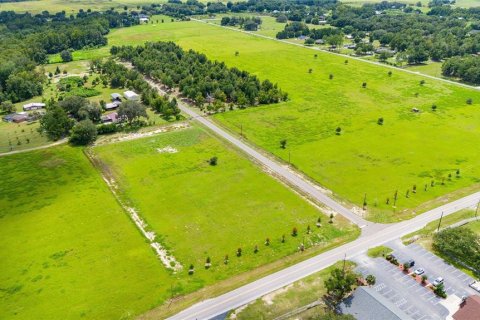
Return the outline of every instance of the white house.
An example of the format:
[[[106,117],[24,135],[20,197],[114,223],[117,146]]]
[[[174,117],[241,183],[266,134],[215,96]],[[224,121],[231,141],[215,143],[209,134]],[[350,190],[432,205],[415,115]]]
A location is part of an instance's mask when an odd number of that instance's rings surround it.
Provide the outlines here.
[[[35,102],[31,103],[23,105],[23,110],[26,111],[41,109],[45,107],[46,105],[43,103],[38,103]]]
[[[132,91],[128,90],[129,91],[125,91],[123,94],[126,99],[132,101],[138,101],[139,99],[139,95]]]

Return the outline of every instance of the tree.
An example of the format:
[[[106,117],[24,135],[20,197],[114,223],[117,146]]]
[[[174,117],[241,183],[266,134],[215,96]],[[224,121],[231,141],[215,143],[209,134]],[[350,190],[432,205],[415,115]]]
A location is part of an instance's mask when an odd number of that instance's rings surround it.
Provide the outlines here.
[[[15,108],[12,102],[8,100],[5,101],[4,101],[0,104],[0,108],[3,113],[10,113],[14,112]]]
[[[72,127],[73,126],[73,122],[67,115],[64,109],[57,105],[54,105],[47,109],[46,114],[41,118],[40,123],[40,131],[45,132],[48,138],[52,140],[57,140],[67,135]]]
[[[336,268],[331,271],[330,276],[325,282],[325,287],[327,288],[327,292],[326,299],[332,303],[333,307],[335,307],[351,292],[353,287],[356,282],[356,275],[352,271],[348,270],[343,271],[342,269]]]
[[[61,107],[68,113],[78,120],[82,120],[79,116],[79,111],[82,109],[86,109],[90,105],[89,101],[85,98],[77,96],[69,96],[64,99],[64,100],[59,102],[59,106]]]
[[[61,51],[60,55],[63,62],[69,62],[73,60],[72,54],[71,51],[67,50],[62,50],[64,51]]]
[[[295,226],[292,230],[292,233],[291,233],[293,237],[296,237],[298,235],[298,231],[296,227]]]
[[[95,141],[97,137],[97,128],[90,119],[86,119],[88,120],[83,120],[79,122],[73,126],[72,133],[70,138],[70,142],[75,145],[87,145]]]
[[[120,104],[118,111],[118,115],[120,119],[125,119],[128,123],[130,125],[134,122],[139,120],[141,117],[148,118],[148,116],[146,112],[146,108],[141,104],[139,102],[133,101],[126,101]]]
[[[376,281],[376,277],[374,275],[370,274],[368,275],[367,275],[366,279],[365,279],[368,285],[373,286],[371,285],[375,285]]]
[[[218,158],[215,156],[211,158],[210,157],[209,161],[208,161],[211,166],[216,166],[218,162]]]
[[[480,270],[480,237],[468,228],[459,227],[455,228],[448,228],[439,232],[434,234],[432,248],[437,252],[456,260],[459,260],[473,268]]]
[[[377,124],[379,125],[383,125],[384,121],[383,117],[379,118],[378,117]]]
[[[283,14],[279,15],[276,19],[276,22],[281,23],[286,23],[288,20],[287,16]]]
[[[337,127],[335,131],[336,131],[336,135],[340,135],[342,130],[341,127]]]
[[[282,139],[280,142],[280,147],[283,149],[285,149],[287,144],[287,140],[286,139]]]

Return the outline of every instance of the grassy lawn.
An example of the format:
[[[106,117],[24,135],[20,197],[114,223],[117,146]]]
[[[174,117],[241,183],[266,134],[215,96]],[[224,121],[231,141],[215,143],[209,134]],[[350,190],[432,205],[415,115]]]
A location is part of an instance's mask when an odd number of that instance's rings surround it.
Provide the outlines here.
[[[372,258],[383,257],[391,253],[392,251],[392,249],[388,247],[384,246],[378,246],[368,249],[367,254],[367,255]]]
[[[171,40],[186,48],[193,48],[229,65],[250,71],[263,79],[269,79],[289,93],[290,100],[285,103],[218,114],[215,119],[233,132],[239,132],[240,125],[250,141],[286,161],[290,155],[293,165],[333,192],[337,196],[361,207],[366,194],[369,219],[380,222],[391,222],[408,218],[424,208],[417,207],[426,202],[436,206],[435,199],[443,201],[470,192],[466,188],[478,185],[480,173],[480,155],[476,148],[480,134],[477,129],[480,118],[477,108],[480,104],[480,92],[394,70],[392,76],[388,76],[389,69],[350,59],[345,65],[345,58],[321,52],[315,60],[313,51],[196,22],[176,22],[114,30],[109,36],[109,44],[141,44],[146,41]],[[108,48],[88,51],[88,55],[108,55]],[[284,138],[288,141],[286,150],[281,149],[278,142]],[[376,124],[379,117],[384,119],[383,125]],[[341,135],[334,134],[337,127],[342,129]],[[465,104],[468,98],[474,99],[472,105]],[[454,177],[457,169],[461,171],[460,178]],[[395,208],[393,198],[397,190],[397,199]],[[419,113],[412,112],[412,108],[421,109]],[[367,88],[362,88],[362,82],[367,82]],[[434,103],[438,111],[430,110]],[[421,80],[427,81],[424,85],[420,85]],[[81,51],[76,54],[81,56],[85,53]],[[415,184],[417,192],[412,192]],[[434,187],[430,186],[433,179]]]
[[[428,63],[417,65],[407,65],[405,68],[412,71],[416,71],[420,73],[437,77],[442,78],[442,71],[441,66],[442,68],[442,62],[438,62],[430,61]]]
[[[165,270],[152,250],[114,199],[103,181],[79,149],[65,146],[0,158],[0,170],[2,177],[0,181],[0,270],[0,319],[128,319],[151,308],[165,300],[170,294],[169,290],[173,277]]]
[[[235,313],[237,319],[241,320],[245,319],[274,319],[296,309],[311,303],[321,298],[327,292],[323,282],[330,276],[330,272],[335,268],[343,268],[343,262],[339,262],[334,265],[321,271],[309,276],[286,287],[278,290],[259,299],[245,307]],[[324,307],[320,305],[295,316],[294,319],[308,319],[312,316],[324,313]],[[347,261],[347,268],[353,268],[355,264]]]
[[[282,257],[296,253],[301,242],[305,241],[307,248],[320,251],[355,238],[360,234],[357,229],[340,217],[335,218],[333,224],[328,224],[328,218],[287,188],[267,175],[236,151],[198,127],[166,133],[153,137],[96,147],[95,151],[116,178],[125,200],[137,209],[151,227],[160,236],[160,241],[184,267],[181,275],[189,278],[189,285],[195,289],[214,282],[274,261]],[[207,160],[214,156],[218,157],[218,165],[212,167]],[[189,277],[187,273],[190,263],[195,266],[195,274]],[[211,257],[212,267],[207,270],[204,266],[207,257]],[[320,229],[314,225],[320,215],[324,221]],[[178,152],[172,153],[157,151],[169,147],[173,148]],[[298,228],[298,237],[292,237],[291,233],[294,227]],[[242,248],[242,257],[236,257],[237,248]],[[229,264],[224,264],[224,256],[229,255]],[[266,238],[270,238],[270,246],[265,245]],[[307,235],[307,229],[310,224],[312,232]],[[285,244],[280,241],[285,234]],[[257,244],[259,251],[254,253]]]

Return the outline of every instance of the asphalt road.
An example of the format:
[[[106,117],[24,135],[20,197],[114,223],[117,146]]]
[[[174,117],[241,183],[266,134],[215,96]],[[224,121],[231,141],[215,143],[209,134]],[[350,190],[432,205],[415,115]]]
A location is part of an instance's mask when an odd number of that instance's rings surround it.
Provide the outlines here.
[[[468,196],[441,206],[429,211],[409,220],[391,225],[373,234],[361,237],[354,241],[279,271],[241,287],[212,299],[205,300],[169,318],[170,320],[208,319],[236,308],[261,297],[267,294],[321,270],[344,258],[350,259],[363,252],[370,247],[377,246],[401,237],[414,231],[420,229],[426,224],[440,218],[442,211],[445,216],[464,208],[470,208],[475,206],[480,199],[480,191]]]
[[[386,68],[397,70],[399,71],[417,75],[422,77],[436,80],[471,89],[480,90],[480,86],[474,86],[455,81],[449,80],[444,78],[432,76],[415,71],[410,70],[397,67],[374,61],[368,60],[353,56],[323,49],[313,46],[306,46],[300,43],[294,43],[287,40],[283,40],[249,31],[242,30],[234,27],[223,26],[206,21],[198,19],[191,18],[191,20],[202,23],[210,24],[209,25],[247,34],[253,36],[271,40],[279,42],[304,48],[305,49],[319,51],[347,58],[348,59],[355,60],[375,65]]]

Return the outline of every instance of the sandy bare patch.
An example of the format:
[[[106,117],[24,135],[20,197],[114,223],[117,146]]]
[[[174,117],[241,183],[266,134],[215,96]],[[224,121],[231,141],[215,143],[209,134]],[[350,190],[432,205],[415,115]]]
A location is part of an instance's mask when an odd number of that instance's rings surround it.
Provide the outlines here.
[[[273,305],[274,303],[273,301],[276,296],[283,293],[287,292],[293,285],[294,284],[290,284],[290,285],[284,287],[270,293],[262,297],[262,301],[266,304],[269,305]]]
[[[168,153],[173,154],[178,152],[179,151],[175,148],[170,146],[167,146],[163,148],[158,148],[156,149],[158,153]]]
[[[102,173],[102,177],[109,187],[114,196],[115,196],[120,204],[129,214],[131,218],[135,224],[142,233],[146,239],[150,242],[150,246],[154,249],[157,255],[166,268],[174,271],[175,272],[180,270],[184,267],[176,260],[174,256],[169,253],[160,243],[156,241],[156,235],[154,231],[148,230],[148,224],[142,219],[138,213],[135,208],[128,206],[122,201],[118,195],[118,186],[115,180],[111,177],[108,177]]]

